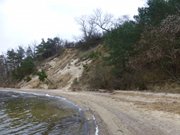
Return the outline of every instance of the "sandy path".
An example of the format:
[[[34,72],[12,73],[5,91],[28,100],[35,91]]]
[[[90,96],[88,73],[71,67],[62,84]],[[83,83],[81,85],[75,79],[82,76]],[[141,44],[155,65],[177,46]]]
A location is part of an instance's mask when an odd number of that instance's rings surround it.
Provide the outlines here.
[[[53,95],[57,95],[65,97],[79,105],[89,112],[94,114],[96,118],[99,129],[99,135],[180,135],[180,115],[177,106],[180,106],[180,94],[158,94],[130,91],[132,92],[123,92],[123,91],[112,93],[114,94],[105,93],[83,92],[64,92],[61,90],[33,90],[35,92],[40,92],[47,93]],[[28,91],[32,91],[32,90],[25,90]],[[161,103],[159,107],[159,103]]]

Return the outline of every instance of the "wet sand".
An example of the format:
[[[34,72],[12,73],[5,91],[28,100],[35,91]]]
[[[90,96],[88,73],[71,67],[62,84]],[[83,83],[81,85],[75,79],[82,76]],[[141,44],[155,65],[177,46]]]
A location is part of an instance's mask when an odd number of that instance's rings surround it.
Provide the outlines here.
[[[67,99],[73,102],[82,108],[85,112],[86,118],[90,120],[95,120],[98,126],[95,132],[99,135],[171,135],[180,135],[180,115],[178,109],[179,104],[180,106],[180,94],[153,93],[142,92],[128,91],[130,92],[121,91],[110,93],[85,92],[71,92],[60,90],[17,90],[20,91],[29,92],[42,93],[52,95],[65,97]],[[13,90],[12,88],[8,90]],[[90,134],[95,134],[91,132]]]

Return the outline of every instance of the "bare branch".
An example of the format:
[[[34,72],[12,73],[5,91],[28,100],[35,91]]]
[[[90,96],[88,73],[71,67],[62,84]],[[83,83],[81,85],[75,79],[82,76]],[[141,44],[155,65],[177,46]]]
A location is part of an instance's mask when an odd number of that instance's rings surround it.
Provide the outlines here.
[[[110,31],[114,26],[115,28],[115,22],[114,24],[115,20],[114,17],[110,14],[104,14],[100,9],[96,9],[92,15],[86,16],[81,16],[80,18],[76,19],[77,22],[80,26],[80,28],[83,34],[83,39],[85,40],[92,39],[90,38],[94,37],[101,35],[104,32],[110,32]]]
[[[97,35],[95,34],[99,32],[98,31],[95,24],[93,20],[92,21],[89,17],[85,16],[83,16],[81,17],[76,20],[80,26],[82,28],[80,28],[83,33],[83,37],[86,41],[87,40],[93,36],[93,35]]]
[[[109,32],[112,27],[113,27],[114,23],[113,22],[114,20],[113,15],[109,14],[103,14],[103,13],[100,9],[96,9],[94,12],[94,14],[90,16],[90,18],[94,23],[95,25],[96,23],[96,27],[97,26],[104,31]]]

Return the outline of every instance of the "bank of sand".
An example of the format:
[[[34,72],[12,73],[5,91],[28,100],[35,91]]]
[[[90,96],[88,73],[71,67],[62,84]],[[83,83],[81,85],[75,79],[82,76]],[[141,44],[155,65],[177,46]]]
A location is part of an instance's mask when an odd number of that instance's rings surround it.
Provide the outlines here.
[[[75,103],[84,109],[87,115],[87,119],[93,119],[93,115],[95,116],[97,123],[99,129],[95,131],[100,135],[180,135],[180,94],[151,93],[130,91],[129,92],[121,91],[110,93],[85,92],[71,92],[60,90],[17,90],[20,91],[42,93],[51,95],[62,96]]]

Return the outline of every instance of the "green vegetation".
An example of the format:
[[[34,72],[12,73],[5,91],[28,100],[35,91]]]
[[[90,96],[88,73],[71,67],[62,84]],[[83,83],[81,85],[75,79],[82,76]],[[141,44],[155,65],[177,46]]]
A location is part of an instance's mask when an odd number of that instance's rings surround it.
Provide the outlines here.
[[[126,69],[130,56],[132,56],[134,51],[133,45],[136,44],[140,37],[140,31],[138,27],[135,23],[136,22],[131,21],[127,21],[115,29],[110,32],[106,34],[105,38],[105,42],[108,46],[110,50],[110,54],[109,61],[118,68],[118,72],[120,72]]]
[[[18,66],[14,71],[13,69],[12,74],[14,78],[14,79],[19,80],[21,80],[28,75],[29,75],[35,71],[35,65],[32,58],[30,57],[25,58],[21,63],[20,66]]]
[[[44,70],[37,72],[38,77],[39,75],[39,80],[43,82],[43,80],[44,82],[47,77],[47,75]]]
[[[170,83],[174,83],[179,84],[180,80],[180,38],[180,30],[179,26],[180,20],[180,2],[176,0],[148,0],[147,7],[139,8],[139,14],[134,17],[136,21],[128,20],[124,20],[123,23],[120,23],[103,34],[104,44],[104,48],[108,48],[107,52],[110,54],[105,57],[103,55],[94,62],[88,67],[88,71],[84,72],[82,82],[83,80],[85,84],[85,77],[88,77],[87,81],[90,86],[94,88],[111,89],[136,89],[140,90],[149,89],[153,89],[153,85],[161,85]],[[92,53],[92,56],[97,56]],[[101,53],[104,54],[103,50]],[[90,58],[93,59],[94,57]]]
[[[148,6],[146,7],[140,8],[138,9],[139,13],[135,18],[138,24],[145,26],[147,26],[153,25],[151,26],[159,25],[163,19],[164,20],[167,16],[172,15],[179,14],[180,7],[180,3],[179,0],[148,0],[147,3]]]
[[[180,77],[180,66],[179,62],[180,54],[180,45],[179,34],[180,30],[179,28],[180,18],[179,14],[180,8],[180,2],[172,0],[167,1],[163,0],[148,0],[147,7],[139,8],[139,14],[135,17],[136,21],[126,21],[118,27],[114,29],[110,32],[105,35],[105,44],[109,46],[110,54],[109,61],[114,67],[111,71],[115,72],[116,82],[120,85],[114,84],[115,88],[122,89],[148,89],[148,86],[154,83],[158,83],[171,81],[179,83]]]
[[[7,51],[6,55],[1,55],[0,58],[0,73],[1,77],[0,81],[1,85],[9,85],[18,81],[20,81],[23,79],[28,81],[32,80],[28,78],[25,77],[36,73],[36,68],[39,63],[41,63],[41,61],[53,56],[61,55],[63,53],[64,47],[62,46],[65,46],[70,43],[64,41],[57,37],[56,37],[52,39],[48,38],[46,42],[43,38],[42,41],[39,45],[28,46],[28,47],[29,48],[25,49],[21,46],[19,46],[17,50],[12,49]],[[44,72],[40,73],[39,74],[40,80],[43,81],[45,77],[46,78],[47,78],[44,73]],[[6,84],[3,83],[5,82]]]
[[[39,60],[47,59],[48,58],[55,55],[56,54],[62,53],[63,51],[63,41],[59,38],[56,37],[53,39],[48,38],[46,42],[45,41],[43,38],[41,42],[36,48],[36,58]]]

